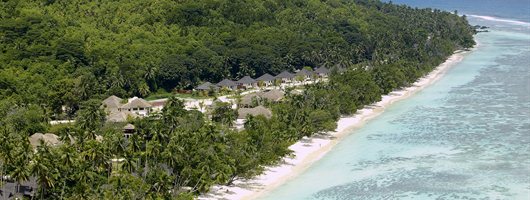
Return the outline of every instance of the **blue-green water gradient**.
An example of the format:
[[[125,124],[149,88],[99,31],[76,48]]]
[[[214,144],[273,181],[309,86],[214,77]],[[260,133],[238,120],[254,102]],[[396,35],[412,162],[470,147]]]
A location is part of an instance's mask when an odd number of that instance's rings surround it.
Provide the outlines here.
[[[530,25],[515,19],[469,17],[472,23],[491,26],[491,32],[478,34],[475,39],[481,44],[476,50],[466,55],[462,61],[451,68],[442,79],[410,98],[399,102],[390,107],[381,115],[350,135],[304,173],[268,194],[263,199],[424,199],[530,199]]]

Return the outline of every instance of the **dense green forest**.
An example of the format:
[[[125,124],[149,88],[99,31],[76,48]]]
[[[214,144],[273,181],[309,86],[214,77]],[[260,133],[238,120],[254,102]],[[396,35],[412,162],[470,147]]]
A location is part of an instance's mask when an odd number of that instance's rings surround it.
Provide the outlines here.
[[[249,177],[260,173],[263,166],[276,163],[283,156],[289,154],[288,146],[303,137],[334,130],[339,116],[354,113],[359,109],[380,99],[381,95],[412,83],[442,62],[455,50],[474,46],[473,31],[465,18],[441,10],[418,9],[370,0],[147,0],[126,1],[42,0],[6,0],[0,2],[0,152],[1,174],[8,174],[18,183],[35,176],[39,185],[38,197],[49,199],[176,199],[186,199],[208,190],[214,184],[230,184],[234,179]],[[274,113],[272,118],[250,117],[245,124],[245,131],[234,131],[230,126],[235,113],[224,105],[217,105],[211,118],[197,111],[185,111],[181,101],[171,98],[161,114],[133,121],[137,129],[132,139],[124,140],[120,125],[104,124],[105,116],[100,106],[101,99],[109,95],[117,95],[122,97],[145,96],[162,91],[191,88],[205,81],[216,82],[224,78],[238,78],[246,75],[258,76],[264,73],[276,74],[281,71],[323,66],[334,69],[329,81],[307,86],[302,94],[288,94],[282,103],[268,105]],[[76,141],[56,148],[41,145],[34,154],[26,137],[36,132],[52,131],[67,140],[71,135]],[[57,128],[47,125],[50,118],[77,118],[76,124]],[[110,159],[125,159],[117,167]],[[104,136],[102,141],[95,140],[97,135]]]

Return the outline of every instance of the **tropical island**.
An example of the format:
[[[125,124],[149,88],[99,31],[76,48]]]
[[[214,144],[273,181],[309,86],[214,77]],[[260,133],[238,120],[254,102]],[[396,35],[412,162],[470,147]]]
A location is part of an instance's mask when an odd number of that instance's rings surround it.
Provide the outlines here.
[[[301,139],[334,131],[341,116],[351,116],[395,90],[410,86],[433,70],[456,51],[471,48],[474,44],[475,28],[469,25],[465,16],[433,9],[420,9],[369,0],[337,1],[276,0],[120,1],[19,1],[9,0],[0,3],[0,70],[0,198],[79,199],[192,199],[211,190],[214,185],[232,185],[236,180],[252,178],[262,173],[266,167],[280,163],[284,157],[292,153],[289,147]]]

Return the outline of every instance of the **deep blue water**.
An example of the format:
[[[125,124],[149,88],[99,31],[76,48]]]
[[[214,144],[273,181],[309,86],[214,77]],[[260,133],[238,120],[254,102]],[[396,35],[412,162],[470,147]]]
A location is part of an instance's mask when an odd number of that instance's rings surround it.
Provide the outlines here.
[[[444,1],[424,0],[397,0],[393,3],[405,3],[412,6],[439,8],[445,10],[458,10],[460,14],[468,14],[470,23],[491,26],[490,32],[477,34],[476,39],[480,45],[457,64],[440,80],[412,97],[394,104],[381,115],[350,135],[302,174],[268,194],[264,199],[447,199],[530,199],[530,7],[529,1],[521,0],[448,0]]]

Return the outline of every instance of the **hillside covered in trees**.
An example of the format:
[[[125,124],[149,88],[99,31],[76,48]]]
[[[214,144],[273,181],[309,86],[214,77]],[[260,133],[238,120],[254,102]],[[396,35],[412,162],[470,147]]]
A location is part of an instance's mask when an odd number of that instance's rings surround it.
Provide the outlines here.
[[[38,197],[48,199],[187,199],[206,191],[214,184],[229,184],[237,178],[247,178],[260,173],[264,166],[277,163],[281,157],[289,154],[288,146],[303,137],[334,130],[339,116],[353,114],[359,109],[380,99],[381,95],[410,84],[433,69],[456,50],[472,47],[474,30],[468,24],[466,18],[438,10],[418,9],[370,0],[160,0],[151,1],[143,0],[90,1],[78,0],[8,0],[0,2],[0,137],[0,175],[8,174],[17,184],[34,178],[38,186]],[[300,69],[307,66],[334,68],[328,81],[306,86],[301,95],[288,92],[281,103],[267,105],[273,112],[272,118],[248,117],[244,131],[237,131],[230,127],[235,114],[229,105],[216,105],[213,118],[197,111],[186,111],[181,100],[171,97],[160,114],[131,121],[137,129],[132,138],[125,139],[120,126],[105,123],[105,114],[101,108],[101,100],[110,95],[125,97],[144,96],[161,91],[171,91],[175,89],[190,89],[204,81],[217,82],[224,78],[237,78],[249,75],[254,77],[267,73],[276,74],[281,71]],[[50,147],[43,144],[33,150],[26,137],[37,132],[47,132],[53,130],[66,143],[58,147]],[[75,124],[51,128],[48,120],[65,116],[77,119]]]
[[[1,105],[41,105],[48,113],[60,114],[62,106],[67,106],[66,112],[71,118],[83,101],[110,95],[127,96],[146,96],[161,89],[169,91],[175,88],[189,89],[203,81],[217,82],[224,78],[239,78],[246,75],[257,76],[266,73],[276,74],[285,69],[299,69],[305,66],[350,67],[358,63],[367,63],[372,66],[394,65],[413,69],[401,69],[411,80],[421,73],[423,67],[436,65],[457,47],[469,47],[474,43],[466,20],[445,12],[427,9],[422,10],[365,0],[325,0],[248,0],[240,1],[216,0],[178,1],[174,0],[138,1],[33,0],[21,1],[12,0],[0,2],[0,95]]]

